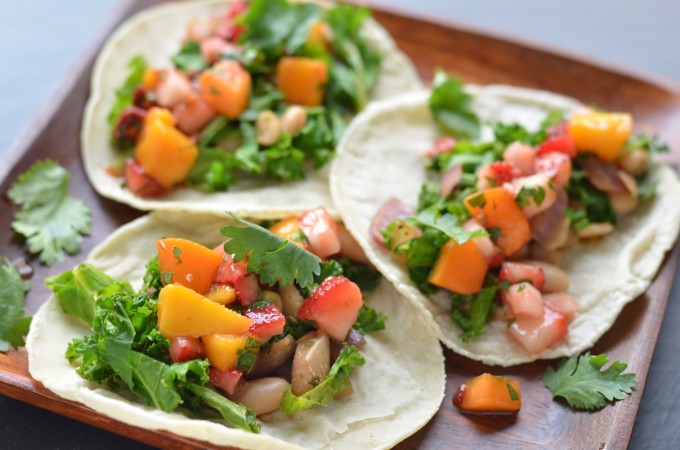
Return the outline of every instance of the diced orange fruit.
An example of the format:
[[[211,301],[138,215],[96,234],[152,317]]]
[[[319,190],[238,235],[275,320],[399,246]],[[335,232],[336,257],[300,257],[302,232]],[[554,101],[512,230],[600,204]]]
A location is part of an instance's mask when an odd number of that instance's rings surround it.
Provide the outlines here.
[[[206,298],[217,303],[224,305],[230,304],[236,300],[236,293],[234,287],[230,285],[215,284],[211,288],[206,295]]]
[[[502,187],[495,187],[467,196],[464,201],[467,208],[471,215],[487,229],[492,228],[500,228],[500,235],[496,243],[505,255],[512,255],[521,249],[529,240],[531,236],[531,230],[527,219],[511,194]]]
[[[300,225],[300,219],[296,216],[290,216],[276,223],[269,228],[270,231],[280,237],[294,243],[304,249],[308,249],[308,246],[304,242],[300,242],[293,239],[297,234],[301,232]]]
[[[194,164],[198,156],[198,147],[188,137],[174,127],[175,123],[172,114],[168,110],[160,108],[152,108],[147,113],[141,133],[135,149],[135,158],[147,174],[156,180],[164,188],[169,189],[184,180]]]
[[[245,70],[238,62],[225,60],[217,64],[212,68],[203,72],[199,78],[199,82],[201,89],[201,96],[206,103],[216,111],[230,119],[235,119],[241,115],[248,105],[250,91],[252,82],[250,73]]]
[[[240,334],[248,330],[252,325],[252,321],[248,318],[219,304],[214,302],[186,287],[176,284],[171,284],[166,286],[160,291],[158,301],[158,329],[164,337],[169,338],[184,336],[199,337],[211,334]]]
[[[450,240],[442,248],[429,279],[430,283],[457,293],[466,295],[480,292],[489,265],[484,255],[471,240],[459,246],[454,240]]]
[[[330,30],[327,23],[323,21],[319,21],[312,25],[309,33],[305,43],[312,46],[319,47],[327,51],[330,49]]]
[[[207,355],[211,365],[223,371],[236,370],[238,362],[238,351],[245,349],[247,341],[247,335],[237,335],[212,334],[203,336],[202,341],[205,347]]]
[[[277,87],[283,94],[286,102],[296,104],[307,106],[318,106],[322,104],[324,97],[325,87],[328,80],[328,69],[327,65],[324,61],[316,59],[300,57],[284,57],[279,60],[276,70]]]
[[[575,114],[568,120],[568,131],[574,141],[579,152],[595,152],[600,159],[610,162],[616,160],[622,148],[632,133],[633,121],[631,114],[619,113],[592,112],[588,113]]]
[[[160,79],[160,74],[158,70],[154,69],[148,69],[143,73],[142,83],[144,87],[148,91],[153,91],[156,87]]]
[[[521,407],[521,398],[520,383],[516,381],[495,376],[488,373],[485,373],[469,380],[464,384],[460,385],[453,399],[454,405],[459,409],[465,412],[480,413],[513,413],[519,411]]]
[[[193,290],[200,294],[204,294],[209,291],[223,258],[218,252],[189,240],[178,238],[166,238],[156,241],[159,266],[164,284],[177,283]],[[172,278],[167,277],[166,273],[172,274]]]

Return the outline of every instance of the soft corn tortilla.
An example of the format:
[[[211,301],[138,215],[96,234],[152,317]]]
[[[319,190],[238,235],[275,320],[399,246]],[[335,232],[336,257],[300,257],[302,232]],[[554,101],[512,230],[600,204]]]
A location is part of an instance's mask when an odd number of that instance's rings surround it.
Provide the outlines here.
[[[86,173],[97,192],[103,196],[142,210],[184,210],[205,212],[229,210],[240,215],[261,218],[278,218],[321,205],[332,206],[328,186],[328,168],[308,172],[305,180],[293,182],[267,181],[239,181],[226,192],[209,193],[193,189],[180,188],[161,198],[140,198],[121,186],[121,178],[109,175],[105,169],[115,160],[117,152],[111,146],[107,116],[115,100],[115,92],[128,76],[127,64],[136,55],[140,54],[145,57],[151,67],[167,67],[171,65],[170,57],[178,51],[189,21],[194,18],[209,16],[211,12],[226,10],[231,0],[204,0],[181,3],[172,3],[150,8],[130,18],[109,38],[95,64],[91,84],[91,96],[86,106],[81,135],[81,149]],[[380,75],[372,94],[374,100],[422,89],[422,85],[412,63],[397,47],[385,29],[372,19],[366,22],[365,31],[368,40],[381,53],[383,64]]]
[[[407,271],[374,243],[368,232],[372,219],[388,198],[396,197],[415,209],[421,186],[428,178],[425,168],[425,152],[439,135],[428,107],[429,92],[421,92],[374,104],[358,117],[347,131],[339,146],[338,155],[331,174],[331,188],[334,201],[346,225],[375,265],[400,291],[426,314],[444,344],[457,353],[488,364],[508,366],[537,360],[506,335],[506,321],[497,321],[489,324],[485,335],[468,342],[461,341],[457,336],[462,332],[450,319],[450,303],[447,296],[429,298],[421,293],[409,277]],[[676,205],[680,194],[680,183],[674,171],[667,166],[655,166],[649,175],[659,184],[655,199],[619,221],[615,231],[599,243],[578,246],[568,252],[561,265],[571,277],[570,293],[578,300],[581,310],[569,327],[567,339],[558,346],[541,354],[540,358],[548,359],[578,353],[590,347],[609,329],[624,306],[644,292],[651,282],[662,262],[666,251],[672,247],[680,227],[680,208]],[[474,98],[474,109],[483,121],[517,122],[536,130],[547,112],[552,109],[571,111],[581,106],[576,100],[546,92],[505,86],[467,87]],[[482,138],[490,139],[493,133],[486,126]]]
[[[385,330],[368,335],[364,355],[367,363],[353,371],[351,378],[355,394],[345,399],[331,402],[327,407],[299,412],[289,418],[280,412],[268,415],[263,420],[261,434],[255,434],[227,427],[221,421],[201,419],[186,411],[167,413],[142,404],[80,378],[64,356],[69,341],[87,334],[90,330],[84,323],[63,313],[53,296],[35,314],[27,342],[30,374],[47,388],[64,398],[82,403],[106,415],[122,422],[150,429],[167,431],[219,445],[233,446],[246,449],[293,448],[389,448],[421,428],[437,412],[444,393],[445,377],[442,351],[436,336],[423,316],[414,309],[401,305],[400,294],[384,279],[376,291],[366,297],[367,303],[389,316]],[[140,288],[146,262],[156,252],[155,241],[162,237],[185,237],[213,247],[225,238],[218,231],[229,220],[216,215],[155,212],[122,227],[91,253],[88,261],[111,276],[130,281],[136,289]]]

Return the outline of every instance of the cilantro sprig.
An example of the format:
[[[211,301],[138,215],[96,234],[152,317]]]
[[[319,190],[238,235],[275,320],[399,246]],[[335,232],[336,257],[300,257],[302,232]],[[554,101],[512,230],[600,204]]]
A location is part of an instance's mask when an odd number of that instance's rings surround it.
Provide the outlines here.
[[[605,370],[601,370],[609,361],[606,355],[591,355],[589,352],[580,356],[576,355],[561,362],[557,370],[549,367],[543,375],[543,381],[554,397],[563,397],[572,408],[591,410],[603,409],[610,402],[624,399],[626,394],[630,394],[637,383],[634,373],[621,374],[627,367],[626,363],[615,361]]]
[[[24,317],[24,307],[25,293],[29,289],[30,285],[22,279],[17,269],[7,261],[2,258],[0,258],[0,305],[0,352],[4,353],[9,350],[10,345],[17,349],[25,344],[24,339],[28,332],[31,320],[31,317]]]
[[[225,243],[224,248],[227,253],[233,254],[236,262],[248,257],[247,267],[249,271],[260,274],[262,283],[272,285],[278,282],[282,288],[296,282],[301,288],[314,283],[314,275],[319,275],[321,268],[321,259],[309,252],[276,235],[267,229],[231,214],[233,218],[245,226],[227,225],[221,229],[221,233],[231,239]]]
[[[448,75],[441,70],[437,70],[433,82],[433,88],[429,102],[430,109],[438,125],[444,133],[460,137],[477,138],[480,133],[480,120],[472,109],[472,97],[464,91],[463,86],[460,80],[454,76]]]
[[[64,253],[74,254],[79,251],[82,236],[90,233],[92,221],[90,211],[84,203],[68,194],[69,176],[68,171],[55,162],[50,160],[36,162],[29,170],[22,174],[9,190],[8,195],[15,204],[22,207],[16,214],[11,228],[26,238],[30,253],[39,254],[41,262],[49,266],[64,259]]]

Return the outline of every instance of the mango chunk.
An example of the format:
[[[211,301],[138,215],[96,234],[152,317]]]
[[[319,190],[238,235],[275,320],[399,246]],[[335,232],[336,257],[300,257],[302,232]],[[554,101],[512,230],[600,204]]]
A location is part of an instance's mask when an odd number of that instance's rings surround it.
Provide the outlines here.
[[[164,284],[178,283],[201,294],[208,293],[222,261],[222,255],[211,249],[189,240],[178,238],[164,238],[156,242],[161,280]]]
[[[277,83],[277,87],[283,94],[286,102],[293,104],[297,104],[307,106],[318,106],[322,104],[324,99],[325,89],[328,79],[328,69],[327,65],[324,61],[310,58],[286,56],[282,58],[277,65],[276,71]]]
[[[190,289],[177,284],[171,284],[164,287],[160,292],[158,300],[158,328],[163,337],[170,338],[184,336],[199,337],[211,334],[241,334],[248,330],[253,324],[251,319],[210,300]]]
[[[611,162],[616,160],[626,142],[632,133],[633,121],[631,114],[618,113],[592,112],[575,114],[569,119],[568,126],[569,133],[572,137],[579,152],[595,152],[600,159]]]
[[[454,396],[453,401],[454,405],[461,411],[471,413],[498,413],[503,414],[514,413],[520,410],[521,406],[521,394],[520,385],[517,381],[495,376],[489,373],[485,373],[469,380],[464,384],[460,385]]]
[[[207,356],[212,366],[216,367],[223,371],[228,371],[238,369],[238,351],[246,348],[247,336],[243,335],[236,336],[234,335],[212,334],[203,336],[202,341],[206,349]]]

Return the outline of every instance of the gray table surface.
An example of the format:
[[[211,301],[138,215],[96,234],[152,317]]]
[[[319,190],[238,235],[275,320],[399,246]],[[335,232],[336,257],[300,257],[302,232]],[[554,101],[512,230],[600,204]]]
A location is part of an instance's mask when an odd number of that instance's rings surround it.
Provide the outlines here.
[[[475,0],[378,0],[373,2],[394,6],[415,15],[423,15],[480,28],[582,54],[599,60],[661,75],[680,81],[680,25],[680,3],[676,0],[571,0],[567,2],[532,0]],[[71,65],[75,63],[117,0],[27,0],[19,2],[4,0],[0,12],[0,100],[0,158],[29,122],[31,117],[51,96]],[[678,378],[680,347],[680,283],[677,276],[674,286],[629,448],[634,449],[663,449],[680,448],[680,384]],[[0,395],[0,449],[29,449],[41,447],[50,449],[113,448],[148,448],[143,445]]]

